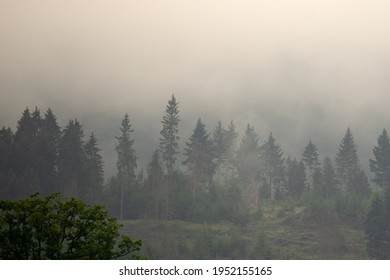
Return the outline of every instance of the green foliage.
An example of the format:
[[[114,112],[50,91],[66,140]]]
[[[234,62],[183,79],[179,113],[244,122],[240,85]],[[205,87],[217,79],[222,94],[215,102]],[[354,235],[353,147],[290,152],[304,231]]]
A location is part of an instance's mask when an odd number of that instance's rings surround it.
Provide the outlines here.
[[[257,237],[255,244],[251,253],[250,254],[251,259],[268,260],[272,258],[272,251],[271,246],[264,231],[260,230]]]
[[[174,95],[170,99],[166,108],[165,114],[162,121],[163,127],[159,134],[161,135],[159,148],[162,155],[162,159],[165,165],[168,174],[170,175],[173,171],[179,150],[178,140],[180,139],[178,132],[179,132],[178,127],[180,121],[178,108],[178,104]]]
[[[302,155],[302,159],[304,163],[308,170],[308,189],[312,188],[313,186],[313,176],[315,172],[319,169],[320,164],[318,158],[319,154],[318,154],[316,145],[314,145],[311,140],[308,145],[305,147]]]
[[[355,143],[354,138],[349,127],[346,132],[339,145],[338,151],[336,157],[337,176],[340,184],[345,189],[351,192],[355,191],[354,187],[355,187],[354,181],[356,176],[360,173],[360,164],[357,152],[357,146]]]
[[[192,194],[194,199],[198,194],[202,192],[202,188],[206,187],[208,183],[210,183],[215,171],[215,165],[213,161],[212,142],[211,142],[209,134],[206,129],[204,123],[202,123],[201,119],[198,119],[193,133],[186,144],[184,155],[186,157],[183,163],[187,168],[188,173],[191,178],[192,182]]]
[[[0,201],[0,259],[107,259],[113,259],[131,254],[133,258],[137,258],[136,252],[140,250],[141,240],[133,241],[128,237],[119,234],[119,225],[114,218],[108,217],[107,212],[101,205],[90,206],[82,201],[73,198],[65,200],[58,194],[54,194],[41,199],[37,194],[29,198],[17,201],[5,200]]]
[[[371,173],[372,171],[375,176],[373,180],[376,184],[382,188],[389,186],[390,182],[390,140],[387,133],[386,129],[383,129],[382,134],[379,136],[377,141],[378,145],[373,147],[373,153],[375,158],[369,160]]]
[[[259,138],[253,126],[251,126],[248,124],[243,137],[242,138],[237,154],[237,167],[238,173],[240,180],[244,186],[254,185],[258,179],[259,169],[259,156],[260,150],[258,142]]]
[[[366,213],[367,203],[367,198],[362,196],[358,194],[351,193],[349,194],[342,194],[338,195],[335,199],[335,203],[334,208],[339,218],[342,223],[350,225],[352,227],[358,228],[362,228],[364,221]]]
[[[283,165],[284,161],[283,154],[280,147],[276,142],[276,140],[270,132],[268,139],[261,148],[261,158],[263,169],[263,174],[267,181],[267,183],[270,189],[270,198],[272,199],[276,198],[282,194],[281,185],[284,179],[284,170]]]
[[[98,203],[101,199],[99,196],[102,192],[104,180],[103,162],[102,158],[100,154],[101,149],[98,146],[97,140],[93,132],[84,146],[85,154],[85,173],[83,179],[83,187],[84,191],[80,197],[89,203]]]
[[[364,224],[367,241],[366,245],[368,254],[373,258],[378,259],[390,259],[390,226],[389,203],[388,199],[384,199],[378,195],[373,198]]]
[[[125,193],[129,191],[134,182],[135,174],[135,170],[137,166],[136,162],[137,158],[133,147],[134,141],[131,137],[131,133],[134,132],[132,128],[127,112],[122,120],[120,129],[121,133],[120,137],[115,137],[117,141],[115,148],[115,150],[117,153],[117,174],[118,180],[120,187],[120,195],[119,199],[120,209],[119,216],[122,221],[123,218],[124,207],[125,199]]]

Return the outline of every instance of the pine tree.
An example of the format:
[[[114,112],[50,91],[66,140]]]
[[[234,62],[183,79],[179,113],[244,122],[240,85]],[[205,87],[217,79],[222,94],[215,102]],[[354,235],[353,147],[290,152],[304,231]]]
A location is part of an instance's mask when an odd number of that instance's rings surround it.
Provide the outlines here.
[[[308,170],[308,182],[307,187],[308,185],[308,192],[313,186],[313,175],[320,165],[318,158],[318,154],[316,145],[313,144],[310,140],[309,143],[304,149],[303,154],[303,161],[305,164]]]
[[[335,167],[334,166],[331,159],[328,157],[326,157],[323,162],[323,163],[320,182],[318,191],[320,196],[324,198],[325,199],[327,199],[335,195],[337,191],[337,183]]]
[[[186,143],[187,148],[185,148],[184,156],[187,158],[182,162],[187,168],[192,180],[192,194],[194,199],[199,191],[210,182],[215,171],[215,167],[213,161],[212,148],[211,141],[203,123],[202,123],[201,119],[198,119],[197,123],[192,135]]]
[[[373,151],[375,159],[369,159],[370,167],[370,171],[374,173],[375,177],[371,180],[376,183],[379,187],[384,188],[390,188],[390,140],[387,133],[386,129],[383,129],[382,134],[379,136],[377,141],[378,145],[373,147]]]
[[[350,128],[348,128],[341,142],[336,156],[337,176],[339,181],[343,187],[352,192],[353,188],[352,182],[354,181],[354,177],[360,173],[360,166],[359,159],[357,153],[357,146],[352,135]]]
[[[64,128],[62,136],[59,143],[59,153],[58,168],[60,184],[61,184],[64,195],[70,197],[75,197],[80,198],[80,191],[82,187],[82,181],[85,169],[85,164],[84,139],[84,134],[82,126],[77,119],[69,121],[68,125]]]
[[[226,133],[227,143],[227,157],[228,155],[227,163],[227,167],[232,175],[234,174],[235,168],[237,165],[237,157],[236,152],[237,140],[239,135],[237,132],[233,121],[231,121],[229,125]]]
[[[17,128],[14,139],[15,140],[13,153],[14,161],[14,170],[17,180],[15,193],[18,198],[30,195],[40,190],[40,183],[37,177],[36,170],[36,157],[35,144],[38,127],[36,126],[37,118],[37,109],[35,112],[34,120],[28,108],[25,108],[20,119],[17,123]]]
[[[296,158],[295,157],[292,161],[289,156],[286,160],[286,179],[286,187],[288,192],[291,197],[299,197],[304,192],[306,180],[304,165],[302,161],[298,162]]]
[[[0,131],[0,199],[10,199],[15,197],[15,190],[12,183],[15,176],[13,169],[13,153],[14,135],[10,127],[7,128],[3,127]]]
[[[40,122],[40,127],[36,139],[34,147],[37,164],[37,172],[41,186],[41,194],[46,196],[48,194],[61,191],[58,185],[58,161],[59,143],[61,136],[61,130],[58,124],[55,116],[49,108]]]
[[[244,134],[237,152],[237,169],[240,180],[241,180],[246,188],[256,185],[259,177],[259,165],[260,167],[259,156],[260,150],[258,142],[259,138],[255,131],[254,126],[251,126],[248,124]]]
[[[218,181],[218,183],[220,183],[222,170],[228,159],[228,144],[229,146],[228,139],[228,135],[227,131],[223,128],[222,123],[219,121],[213,132],[212,142],[215,162],[215,166],[217,171]]]
[[[100,201],[101,195],[103,188],[104,179],[103,162],[102,157],[100,154],[101,149],[98,146],[97,138],[95,136],[92,132],[84,146],[85,154],[85,172],[83,180],[83,191],[80,195],[81,199],[83,199],[90,204],[95,204]]]
[[[367,251],[370,256],[377,259],[390,259],[390,222],[386,204],[380,197],[376,196],[371,203],[370,209],[367,215],[365,222],[365,231],[367,242]]]
[[[179,153],[179,149],[178,140],[180,139],[178,135],[178,126],[180,119],[179,117],[178,104],[174,95],[170,99],[166,108],[165,114],[162,121],[163,127],[160,132],[161,136],[160,141],[160,151],[162,155],[162,159],[165,165],[168,175],[171,175],[175,166],[176,157]]]
[[[159,213],[163,213],[164,207],[163,200],[168,195],[163,192],[168,190],[163,187],[164,182],[163,169],[161,164],[159,150],[155,150],[153,154],[152,159],[148,165],[147,172],[147,178],[146,182],[148,203],[149,217],[160,218]]]
[[[283,165],[284,161],[283,154],[279,145],[276,144],[276,141],[271,132],[268,139],[265,143],[261,148],[261,158],[264,176],[265,176],[269,190],[270,198],[273,199],[276,193],[277,189],[283,181],[284,180],[283,176]]]
[[[135,151],[133,147],[134,141],[131,137],[131,133],[133,132],[128,114],[126,114],[122,120],[120,129],[121,133],[120,137],[114,137],[117,139],[117,143],[115,149],[117,153],[117,176],[119,180],[120,184],[120,219],[123,220],[123,215],[124,199],[125,191],[128,191],[135,177],[135,169],[137,168]]]

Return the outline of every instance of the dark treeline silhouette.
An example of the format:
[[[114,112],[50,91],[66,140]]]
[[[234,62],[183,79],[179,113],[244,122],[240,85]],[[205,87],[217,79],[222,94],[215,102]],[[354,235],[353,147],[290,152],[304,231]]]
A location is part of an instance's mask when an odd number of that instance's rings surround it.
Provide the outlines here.
[[[335,159],[325,156],[320,160],[316,145],[310,140],[302,150],[302,158],[287,157],[271,132],[266,141],[261,143],[253,125],[248,124],[241,139],[232,120],[226,129],[221,122],[209,132],[201,119],[196,120],[192,134],[183,147],[179,147],[180,132],[179,128],[180,120],[179,104],[173,94],[162,117],[159,143],[145,171],[137,172],[137,156],[134,147],[134,133],[129,115],[125,115],[119,124],[114,151],[117,155],[117,173],[104,183],[103,164],[97,137],[94,133],[85,138],[82,125],[77,119],[71,119],[65,127],[60,127],[53,112],[49,108],[43,116],[37,107],[32,113],[27,107],[17,123],[16,131],[3,127],[0,131],[0,199],[21,199],[37,192],[44,196],[58,191],[67,197],[75,197],[92,204],[105,203],[112,213],[121,219],[177,219],[191,221],[228,221],[236,223],[244,223],[255,218],[262,206],[288,200],[301,201],[313,215],[319,215],[318,205],[331,205],[341,219],[357,227],[365,227],[370,257],[390,259],[390,141],[385,128],[378,139],[378,145],[374,147],[370,167],[374,176],[373,181],[380,189],[372,195],[369,179],[362,169],[352,132],[349,127],[341,139]],[[181,162],[177,162],[180,152],[185,159]],[[371,206],[365,209],[370,200]]]

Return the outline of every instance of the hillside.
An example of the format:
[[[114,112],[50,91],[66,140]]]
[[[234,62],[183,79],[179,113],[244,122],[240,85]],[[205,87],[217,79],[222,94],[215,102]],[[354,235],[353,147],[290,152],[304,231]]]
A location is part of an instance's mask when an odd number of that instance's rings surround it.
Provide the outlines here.
[[[303,206],[274,205],[263,207],[262,212],[257,214],[257,218],[250,221],[235,224],[226,222],[212,223],[201,223],[178,221],[146,220],[134,220],[124,221],[122,231],[134,238],[143,240],[143,254],[151,259],[367,259],[363,230],[349,225],[330,215],[323,213],[312,216]]]

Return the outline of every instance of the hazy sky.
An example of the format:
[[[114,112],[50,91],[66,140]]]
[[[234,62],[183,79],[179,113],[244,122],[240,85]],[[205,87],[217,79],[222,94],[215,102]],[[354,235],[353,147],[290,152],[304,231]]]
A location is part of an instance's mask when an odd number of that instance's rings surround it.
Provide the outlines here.
[[[134,126],[138,150],[151,154],[159,138],[160,122],[169,96],[174,93],[180,103],[183,139],[190,134],[198,117],[204,119],[210,131],[219,119],[226,124],[233,119],[240,128],[241,133],[248,122],[254,125],[263,143],[271,130],[284,149],[297,156],[311,138],[323,153],[334,152],[347,127],[350,126],[363,158],[370,157],[372,148],[382,128],[389,128],[390,112],[390,2],[375,0],[306,0],[199,0],[195,1],[177,0],[109,0],[63,0],[0,0],[0,126],[14,126],[24,108],[38,106],[43,112],[50,106],[63,125],[70,118],[80,118],[88,133],[94,129],[102,143],[106,157],[112,154],[113,136],[117,133],[121,118],[128,111]]]

